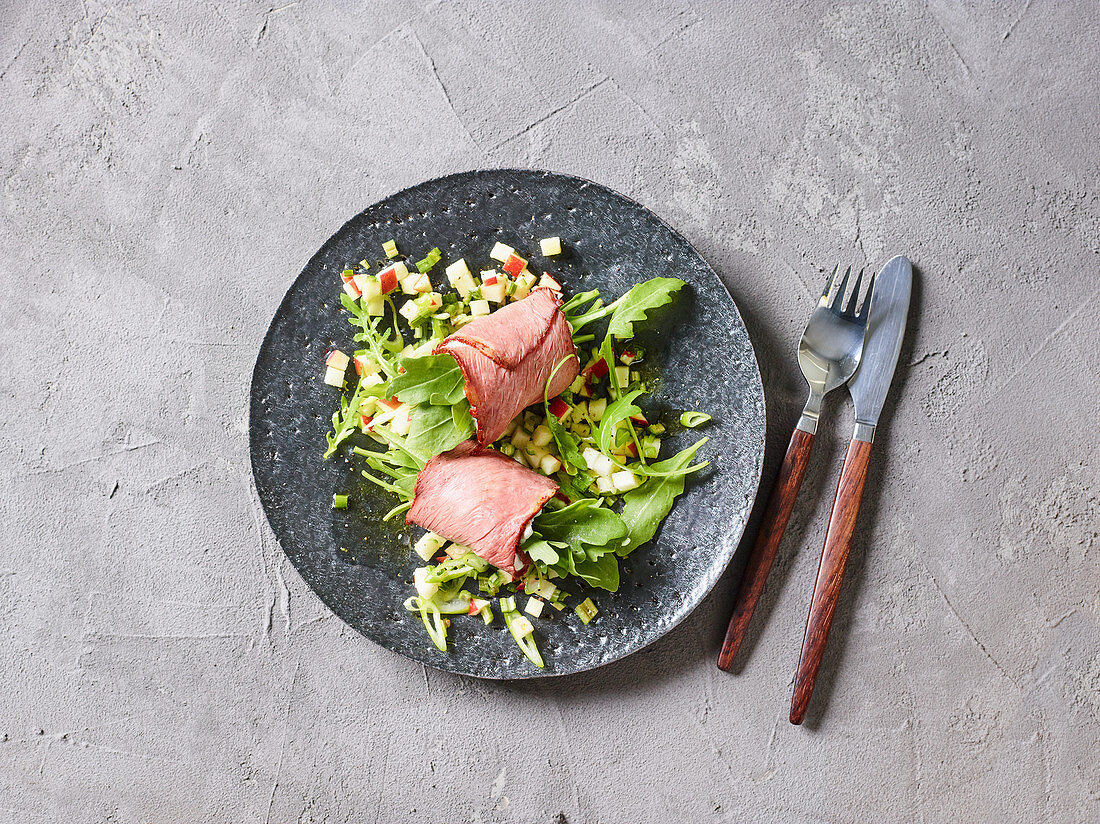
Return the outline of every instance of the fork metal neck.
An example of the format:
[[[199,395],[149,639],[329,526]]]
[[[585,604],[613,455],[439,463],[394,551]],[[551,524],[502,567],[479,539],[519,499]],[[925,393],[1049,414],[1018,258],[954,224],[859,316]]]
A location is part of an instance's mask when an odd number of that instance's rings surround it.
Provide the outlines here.
[[[809,397],[801,415],[796,425],[796,429],[801,430],[810,434],[815,434],[817,427],[822,405],[824,394],[811,389]]]

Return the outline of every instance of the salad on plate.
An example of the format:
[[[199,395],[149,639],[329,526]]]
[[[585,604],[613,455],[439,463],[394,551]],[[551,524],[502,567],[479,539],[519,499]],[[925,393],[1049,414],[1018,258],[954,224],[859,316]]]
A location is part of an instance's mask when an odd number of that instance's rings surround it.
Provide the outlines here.
[[[545,269],[564,247],[559,237],[539,241],[540,276],[514,248],[497,242],[477,276],[463,257],[441,267],[443,255],[436,247],[414,263],[388,241],[381,262],[364,260],[341,271],[341,303],[354,330],[351,353],[336,349],[327,354],[323,382],[342,391],[324,456],[346,453],[366,480],[395,497],[385,521],[398,517],[425,530],[412,545],[418,559],[405,609],[420,619],[436,648],[447,651],[450,622],[460,615],[492,625],[498,613],[521,651],[535,667],[545,666],[536,639],[536,622],[556,616],[589,624],[600,611],[590,595],[581,599],[570,591],[577,580],[614,594],[620,586],[619,561],[652,538],[685,487],[686,477],[709,464],[695,458],[707,437],[672,455],[661,456],[665,426],[642,411],[655,379],[634,336],[650,312],[674,300],[685,281],[656,276],[607,301],[596,289],[566,296],[562,284]],[[677,417],[677,427],[694,428],[711,420],[707,413],[688,409]],[[335,509],[355,508],[354,493],[334,495]]]

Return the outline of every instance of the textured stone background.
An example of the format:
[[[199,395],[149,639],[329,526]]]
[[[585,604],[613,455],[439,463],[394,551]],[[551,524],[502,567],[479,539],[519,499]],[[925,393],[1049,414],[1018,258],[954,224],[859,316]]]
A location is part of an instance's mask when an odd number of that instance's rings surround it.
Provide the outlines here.
[[[274,822],[973,821],[1080,822],[1100,820],[1100,558],[1097,458],[1100,205],[1099,5],[1089,2],[611,3],[556,0],[527,4],[428,3],[148,4],[75,0],[0,5],[0,816],[14,822]],[[329,614],[288,567],[263,520],[249,476],[245,422],[249,373],[268,318],[304,261],[345,218],[396,188],[457,169],[526,164],[588,176],[638,198],[683,231],[724,276],[751,326],[770,400],[770,478],[804,394],[792,353],[824,266],[908,252],[920,270],[917,310],[871,478],[863,526],[810,724],[796,729],[784,720],[809,592],[851,409],[835,399],[742,673],[727,677],[713,667],[734,575],[664,642],[622,663],[567,681],[512,686],[448,677],[370,645]]]

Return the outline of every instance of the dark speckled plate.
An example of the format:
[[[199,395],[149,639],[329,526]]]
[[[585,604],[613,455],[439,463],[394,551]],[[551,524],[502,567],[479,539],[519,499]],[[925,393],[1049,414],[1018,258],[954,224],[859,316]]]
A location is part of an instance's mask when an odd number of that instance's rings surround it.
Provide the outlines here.
[[[756,493],[763,460],[765,425],[764,397],[756,359],[739,312],[718,277],[686,240],[644,207],[600,185],[574,177],[529,170],[494,170],[463,173],[429,181],[386,198],[350,220],[315,254],[287,292],[264,339],[254,371],[251,391],[250,440],[252,466],[262,505],[284,552],[316,594],[348,624],[379,645],[436,668],[486,678],[525,678],[574,673],[603,665],[646,647],[682,621],[713,587],[737,548]],[[438,244],[447,263],[462,255],[474,266],[488,263],[488,250],[499,239],[559,276],[568,294],[593,287],[614,298],[639,281],[658,275],[680,277],[689,284],[673,306],[659,314],[643,335],[648,361],[661,375],[650,411],[674,420],[671,410],[696,409],[710,411],[715,421],[701,431],[712,438],[699,454],[713,464],[691,480],[655,540],[624,560],[621,590],[613,595],[572,584],[573,592],[592,595],[602,614],[586,628],[571,611],[546,610],[535,631],[547,665],[541,672],[524,659],[499,618],[487,628],[478,617],[457,616],[452,622],[449,652],[435,650],[416,615],[402,610],[418,560],[410,551],[411,532],[400,521],[384,523],[379,519],[396,501],[362,481],[346,458],[321,459],[337,392],[322,383],[323,357],[332,346],[352,350],[352,329],[339,305],[339,271],[348,263],[379,256],[382,243],[392,238],[414,260]],[[539,237],[562,236],[567,252],[546,262],[537,252]],[[691,430],[666,439],[662,457],[689,444],[699,433]],[[353,505],[341,513],[330,506],[335,492],[350,492]],[[442,279],[442,264],[432,274]]]

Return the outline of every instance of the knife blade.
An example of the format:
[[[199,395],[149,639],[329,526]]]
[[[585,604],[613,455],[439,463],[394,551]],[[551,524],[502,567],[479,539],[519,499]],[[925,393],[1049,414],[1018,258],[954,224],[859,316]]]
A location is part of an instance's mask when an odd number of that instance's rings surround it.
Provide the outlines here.
[[[907,257],[899,254],[885,264],[876,278],[868,320],[867,336],[859,366],[848,386],[855,408],[856,423],[853,439],[871,442],[893,378],[905,330],[912,285],[912,267]]]

